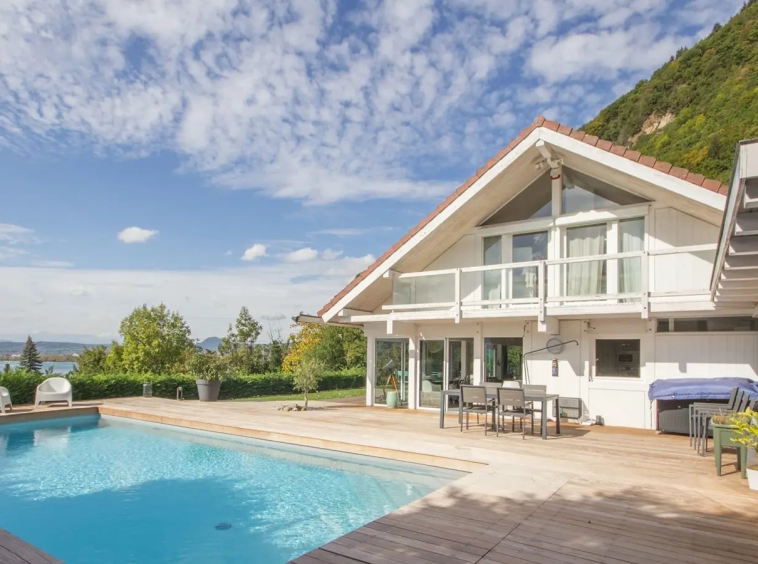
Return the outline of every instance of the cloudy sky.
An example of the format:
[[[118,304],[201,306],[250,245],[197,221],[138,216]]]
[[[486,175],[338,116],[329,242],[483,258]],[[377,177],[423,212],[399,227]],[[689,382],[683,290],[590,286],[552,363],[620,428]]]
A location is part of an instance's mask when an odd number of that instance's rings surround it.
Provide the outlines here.
[[[184,314],[198,338],[221,334],[243,304],[264,322],[287,329],[291,315],[314,311],[539,114],[577,127],[664,62],[682,45],[691,45],[737,11],[743,0],[399,0],[358,2],[323,0],[3,0],[0,4],[0,338],[36,337],[104,341],[117,336],[118,321],[138,304],[163,302]]]

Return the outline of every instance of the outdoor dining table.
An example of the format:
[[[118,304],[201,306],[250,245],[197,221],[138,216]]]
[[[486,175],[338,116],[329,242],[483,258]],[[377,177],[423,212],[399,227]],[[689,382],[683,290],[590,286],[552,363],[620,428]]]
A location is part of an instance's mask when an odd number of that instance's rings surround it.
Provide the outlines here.
[[[541,403],[541,432],[543,440],[547,440],[547,407],[550,401],[554,401],[556,405],[556,412],[558,415],[556,418],[556,434],[560,436],[560,399],[558,394],[543,393],[537,392],[531,392],[524,395],[527,402]],[[440,420],[439,424],[440,428],[444,428],[444,415],[449,397],[458,397],[460,400],[460,389],[456,390],[447,390],[441,391],[440,416]],[[497,401],[497,393],[487,390],[487,396],[488,400]],[[458,403],[458,422],[461,423],[462,419],[462,405],[460,401]]]

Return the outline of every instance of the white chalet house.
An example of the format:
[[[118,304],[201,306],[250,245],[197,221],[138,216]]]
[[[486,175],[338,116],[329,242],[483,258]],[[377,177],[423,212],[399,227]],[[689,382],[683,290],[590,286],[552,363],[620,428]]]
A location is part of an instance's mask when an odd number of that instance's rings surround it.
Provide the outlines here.
[[[582,421],[602,416],[604,424],[654,429],[656,419],[646,393],[651,382],[661,378],[755,377],[758,370],[758,221],[751,221],[752,201],[758,202],[758,143],[742,142],[739,147],[730,187],[540,117],[320,311],[322,322],[361,326],[368,339],[367,405],[386,405],[388,392],[396,390],[402,407],[439,409],[442,391],[466,383],[500,382],[513,379],[547,385],[548,391],[561,394],[562,405],[576,406],[566,414]],[[561,342],[547,351],[528,353]]]

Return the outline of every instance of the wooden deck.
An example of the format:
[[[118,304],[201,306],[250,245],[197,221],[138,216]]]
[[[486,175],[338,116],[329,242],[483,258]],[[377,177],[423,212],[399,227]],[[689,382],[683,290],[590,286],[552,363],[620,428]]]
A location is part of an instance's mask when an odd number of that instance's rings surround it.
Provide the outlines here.
[[[452,417],[448,429],[437,428],[437,413],[368,408],[346,402],[314,402],[314,410],[307,412],[277,412],[275,403],[231,402],[207,403],[135,398],[105,401],[99,409],[103,413],[177,425],[467,470],[471,473],[452,484],[294,560],[299,564],[379,564],[480,563],[663,564],[758,563],[758,498],[734,468],[735,456],[725,456],[722,478],[716,476],[713,456],[700,457],[691,450],[686,437],[656,435],[645,431],[563,425],[563,434],[543,442],[538,436],[521,439],[520,433],[486,437],[480,426],[461,433]]]
[[[0,564],[64,564],[59,560],[16,537],[3,529],[0,529]]]

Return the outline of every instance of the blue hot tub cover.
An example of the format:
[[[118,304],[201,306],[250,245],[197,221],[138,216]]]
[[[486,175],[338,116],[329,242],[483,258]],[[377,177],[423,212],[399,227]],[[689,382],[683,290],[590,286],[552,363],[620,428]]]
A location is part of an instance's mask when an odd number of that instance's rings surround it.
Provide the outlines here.
[[[648,396],[650,401],[657,400],[728,400],[733,388],[738,387],[748,392],[752,396],[758,396],[758,382],[747,378],[727,377],[720,378],[697,378],[663,379],[654,382],[649,386]]]

